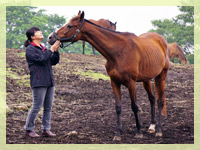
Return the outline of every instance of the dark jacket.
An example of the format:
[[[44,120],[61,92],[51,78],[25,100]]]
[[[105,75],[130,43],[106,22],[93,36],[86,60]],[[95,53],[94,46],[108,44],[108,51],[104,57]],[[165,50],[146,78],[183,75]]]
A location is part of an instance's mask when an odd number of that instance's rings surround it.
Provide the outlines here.
[[[36,43],[31,42],[26,49],[26,60],[27,60],[30,72],[30,80],[31,88],[37,87],[41,87],[54,86],[54,79],[52,69],[52,65],[56,65],[59,61],[59,52],[53,52],[47,49],[41,45],[43,47],[41,48],[35,44]]]

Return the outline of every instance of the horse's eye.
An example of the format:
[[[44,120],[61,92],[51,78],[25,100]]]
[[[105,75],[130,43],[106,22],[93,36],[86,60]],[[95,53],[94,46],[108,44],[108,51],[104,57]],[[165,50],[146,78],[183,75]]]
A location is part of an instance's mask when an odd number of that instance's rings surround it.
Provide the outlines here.
[[[73,27],[70,25],[67,26],[69,29]]]

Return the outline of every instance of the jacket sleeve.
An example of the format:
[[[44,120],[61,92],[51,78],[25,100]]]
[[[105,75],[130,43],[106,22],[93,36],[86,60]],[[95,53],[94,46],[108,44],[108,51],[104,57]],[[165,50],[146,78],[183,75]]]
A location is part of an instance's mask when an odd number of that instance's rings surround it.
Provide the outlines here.
[[[60,57],[59,52],[54,52],[51,58],[51,65],[56,65],[59,61]]]
[[[30,47],[28,49],[27,47],[26,54],[27,60],[29,60],[39,65],[43,65],[47,60],[51,58],[52,54],[53,53],[49,50],[45,51],[46,52],[41,54],[37,53],[37,52],[36,50]]]

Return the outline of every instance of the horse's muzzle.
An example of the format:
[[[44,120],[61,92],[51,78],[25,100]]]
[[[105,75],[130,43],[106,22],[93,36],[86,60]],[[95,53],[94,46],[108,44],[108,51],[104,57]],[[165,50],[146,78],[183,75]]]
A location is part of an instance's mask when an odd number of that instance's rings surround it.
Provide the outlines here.
[[[53,33],[52,33],[48,36],[47,40],[50,45],[53,45],[56,41],[56,39],[53,35]]]

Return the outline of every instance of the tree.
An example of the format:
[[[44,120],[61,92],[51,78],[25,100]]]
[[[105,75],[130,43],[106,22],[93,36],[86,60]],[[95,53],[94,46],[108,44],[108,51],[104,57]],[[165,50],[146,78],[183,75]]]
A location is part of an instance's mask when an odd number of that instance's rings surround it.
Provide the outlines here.
[[[153,20],[152,22],[153,26],[157,29],[153,29],[149,31],[152,32],[156,32],[164,36],[168,42],[168,43],[172,43],[174,42],[178,43],[181,47],[183,47],[185,53],[188,54],[193,53],[194,45],[194,7],[192,6],[178,6],[180,11],[183,13],[179,15],[174,18],[170,19],[158,20]]]
[[[74,53],[82,54],[83,50],[82,45],[82,41],[78,41],[74,43],[63,49],[60,49],[59,52]],[[92,47],[87,41],[85,44],[85,54],[93,55]],[[96,55],[100,55],[101,54],[97,51],[96,50]],[[64,43],[64,45],[70,44],[68,43]]]
[[[45,38],[43,39],[43,43],[47,46],[48,46],[47,42],[47,38],[49,34],[57,28],[60,28],[66,21],[64,17],[61,17],[56,14],[52,15],[49,15],[45,14],[45,10],[40,10],[36,11],[37,7],[27,6],[10,6],[6,8],[6,46],[7,48],[20,49],[24,48],[23,44],[26,39],[27,39],[26,34],[27,29],[28,29],[33,26],[39,27],[41,31],[42,31]]]

